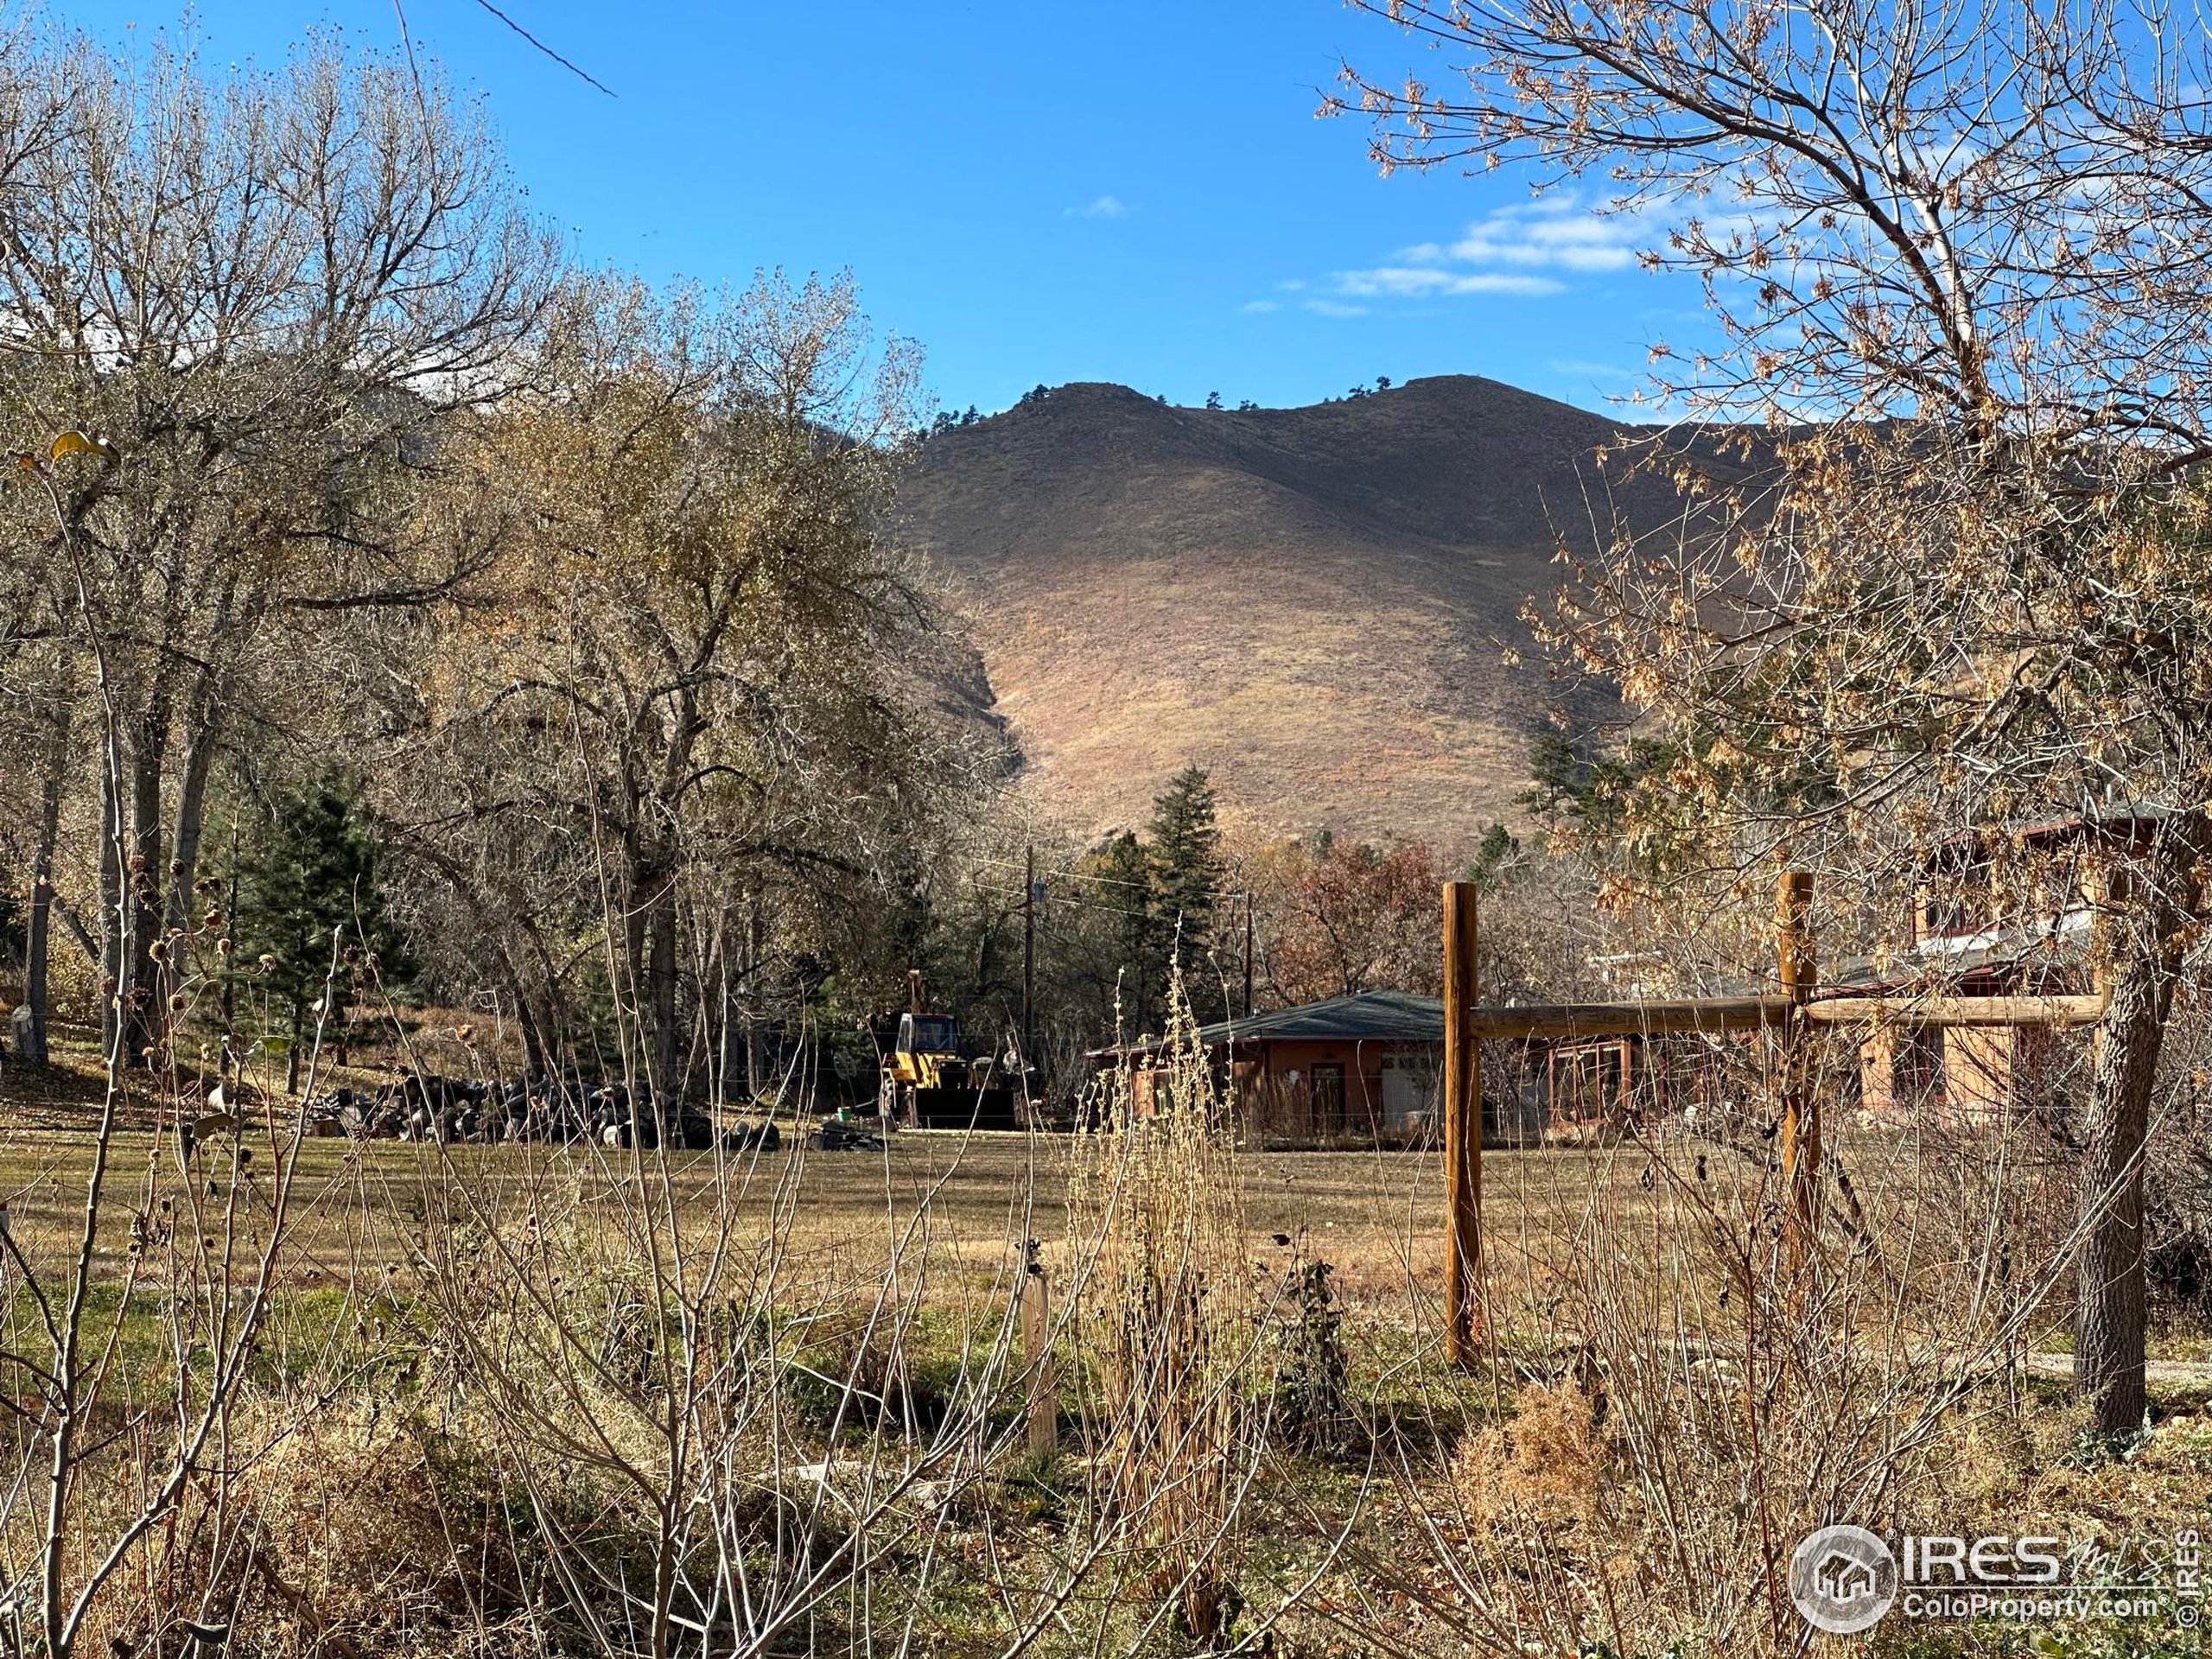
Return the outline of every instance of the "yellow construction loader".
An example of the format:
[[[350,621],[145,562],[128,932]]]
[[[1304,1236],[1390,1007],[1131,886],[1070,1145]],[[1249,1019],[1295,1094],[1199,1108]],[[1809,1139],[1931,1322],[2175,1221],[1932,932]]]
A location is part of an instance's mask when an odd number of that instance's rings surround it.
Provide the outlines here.
[[[952,1016],[925,1010],[920,971],[910,970],[908,976],[909,1008],[899,1017],[895,1037],[881,1062],[878,1109],[889,1120],[912,1128],[1015,1128],[1014,1091],[1000,1076],[993,1058],[963,1057],[958,1024]]]

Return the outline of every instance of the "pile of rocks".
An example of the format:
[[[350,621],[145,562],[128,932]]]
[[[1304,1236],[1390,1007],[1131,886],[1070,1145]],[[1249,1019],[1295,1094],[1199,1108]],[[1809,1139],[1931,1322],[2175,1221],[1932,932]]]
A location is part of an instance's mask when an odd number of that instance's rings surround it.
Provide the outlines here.
[[[712,1120],[687,1105],[671,1123],[664,1123],[649,1092],[640,1090],[635,1101],[623,1082],[589,1083],[580,1076],[508,1080],[453,1077],[410,1070],[370,1092],[340,1087],[315,1096],[305,1108],[309,1133],[437,1142],[589,1141],[626,1148],[635,1140],[649,1149],[658,1147],[665,1133],[671,1145],[690,1150],[775,1151],[781,1146],[781,1134],[773,1122],[718,1128]]]

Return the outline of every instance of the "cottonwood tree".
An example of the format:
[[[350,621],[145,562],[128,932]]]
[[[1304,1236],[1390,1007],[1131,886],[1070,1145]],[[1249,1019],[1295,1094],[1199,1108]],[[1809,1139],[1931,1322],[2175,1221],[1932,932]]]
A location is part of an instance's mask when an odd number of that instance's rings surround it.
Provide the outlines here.
[[[278,1256],[290,1246],[289,1209],[302,1127],[261,1122],[276,1155],[254,1173],[251,1148],[232,1142],[227,1182],[201,1178],[188,1137],[179,1137],[175,1161],[162,1157],[166,1136],[147,1141],[125,1251],[103,1251],[99,1241],[112,1233],[126,1077],[121,1043],[111,1037],[75,1225],[0,1225],[0,1255],[16,1294],[0,1310],[0,1384],[13,1417],[5,1452],[14,1471],[0,1481],[0,1579],[12,1586],[7,1617],[13,1647],[67,1659],[106,1627],[109,1649],[227,1638],[228,1624],[208,1615],[251,1566],[252,1541],[232,1527],[237,1469],[258,1460],[233,1409],[257,1364]],[[98,762],[110,802],[120,798],[121,728],[109,642],[94,612],[85,560],[52,467],[71,452],[98,445],[73,430],[18,462],[45,497],[78,600],[78,619],[98,688]],[[149,1372],[125,1355],[125,1325],[150,1318],[161,1360]],[[166,1013],[185,1014],[200,986],[182,980]],[[111,817],[102,833],[122,867],[122,826]],[[127,1496],[99,1489],[122,1458]],[[89,1433],[92,1423],[129,1421],[122,1437]],[[171,1553],[180,1535],[194,1539],[188,1567]],[[216,934],[225,918],[213,912],[197,924],[203,938]],[[156,943],[174,960],[175,933]]]
[[[914,424],[912,354],[870,335],[849,283],[763,278],[735,300],[655,296],[614,282],[578,289],[539,362],[546,389],[471,422],[462,441],[512,529],[487,588],[489,609],[461,618],[425,666],[425,695],[443,707],[432,741],[458,753],[504,755],[442,826],[423,820],[402,836],[464,885],[480,863],[467,838],[522,830],[570,876],[603,948],[605,978],[637,1046],[624,1051],[664,1103],[700,1083],[724,1007],[701,1007],[705,988],[751,975],[779,922],[801,919],[830,887],[870,881],[936,809],[927,782],[938,746],[918,708],[932,652],[931,611],[911,575],[878,533]]]
[[[2197,479],[2212,434],[2212,63],[2189,16],[2095,0],[2038,9],[1994,0],[1933,9],[1869,0],[1808,8],[1768,0],[1374,1],[1450,65],[1434,86],[1350,74],[1338,107],[1370,112],[1384,163],[1527,164],[1540,185],[1604,181],[1601,207],[1644,232],[1646,264],[1702,280],[1712,339],[1655,355],[1656,391],[1680,408],[1757,423],[1756,441],[1719,445],[1680,433],[1649,454],[1694,499],[1675,525],[1620,527],[1551,622],[1554,639],[1615,683],[1681,753],[1630,793],[1628,826],[1646,878],[1763,884],[1782,860],[1888,887],[1898,907],[1931,840],[1967,831],[2000,855],[2022,820],[2076,815],[2095,829],[2079,852],[2097,898],[2098,978],[2111,997],[2094,1033],[2083,1137],[2075,1322],[2077,1389],[2115,1434],[2143,1421],[2145,1316],[2141,1159],[2164,1026],[2199,936],[2212,831],[2212,545]]]
[[[436,459],[435,423],[499,392],[553,285],[556,248],[519,209],[488,132],[432,75],[315,39],[279,67],[210,76],[188,54],[158,43],[132,60],[111,59],[84,39],[55,34],[17,47],[4,91],[23,105],[54,108],[53,142],[29,153],[0,197],[0,298],[10,372],[0,376],[0,418],[29,447],[74,429],[99,440],[56,461],[54,476],[85,565],[92,623],[106,637],[122,763],[101,811],[123,834],[102,874],[103,960],[133,1059],[159,1054],[170,982],[188,965],[151,952],[164,933],[189,942],[186,923],[210,779],[225,740],[253,715],[241,693],[267,671],[276,635],[349,610],[416,604],[446,592],[480,561],[481,548],[448,536],[426,537],[409,506],[410,478]],[[26,562],[54,632],[68,632],[77,603],[51,527],[8,556]],[[287,641],[288,693],[313,701],[320,689],[296,637]]]

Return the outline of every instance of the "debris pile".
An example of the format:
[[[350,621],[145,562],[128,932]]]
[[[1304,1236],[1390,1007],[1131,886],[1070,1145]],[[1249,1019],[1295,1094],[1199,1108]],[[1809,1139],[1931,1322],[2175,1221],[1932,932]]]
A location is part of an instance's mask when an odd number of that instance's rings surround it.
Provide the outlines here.
[[[685,1150],[776,1151],[782,1135],[773,1122],[723,1126],[687,1104],[671,1122],[664,1122],[648,1090],[633,1092],[621,1081],[592,1084],[580,1075],[507,1080],[454,1077],[410,1070],[370,1092],[341,1087],[317,1095],[305,1107],[308,1134],[419,1141],[486,1143],[532,1141],[567,1143],[586,1141],[624,1149],[638,1141],[646,1150],[658,1147],[664,1136]]]

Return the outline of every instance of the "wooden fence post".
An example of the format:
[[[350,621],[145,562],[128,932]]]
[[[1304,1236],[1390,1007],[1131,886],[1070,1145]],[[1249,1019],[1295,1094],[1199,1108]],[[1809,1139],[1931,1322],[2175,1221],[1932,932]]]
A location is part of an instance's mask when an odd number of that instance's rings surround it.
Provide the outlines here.
[[[1786,1268],[1794,1274],[1800,1268],[1816,1228],[1821,1128],[1815,1090],[1813,1039],[1809,1024],[1800,1011],[1781,1027],[1777,1077],[1781,1111],[1780,1138],[1785,1192],[1784,1253]],[[1808,871],[1783,871],[1776,884],[1777,965],[1782,993],[1802,1010],[1816,988],[1817,973],[1810,913],[1814,880]]]
[[[1048,1278],[1040,1261],[1039,1241],[1029,1239],[1020,1293],[1019,1319],[1024,1367],[1027,1451],[1032,1459],[1044,1462],[1057,1455],[1057,1375],[1051,1348]]]
[[[1477,889],[1473,883],[1454,881],[1443,886],[1445,1063],[1444,1109],[1448,1213],[1446,1259],[1446,1354],[1448,1363],[1463,1370],[1474,1366],[1480,1292],[1482,1109],[1479,1047],[1472,1022],[1478,991],[1476,957],[1478,937]]]

